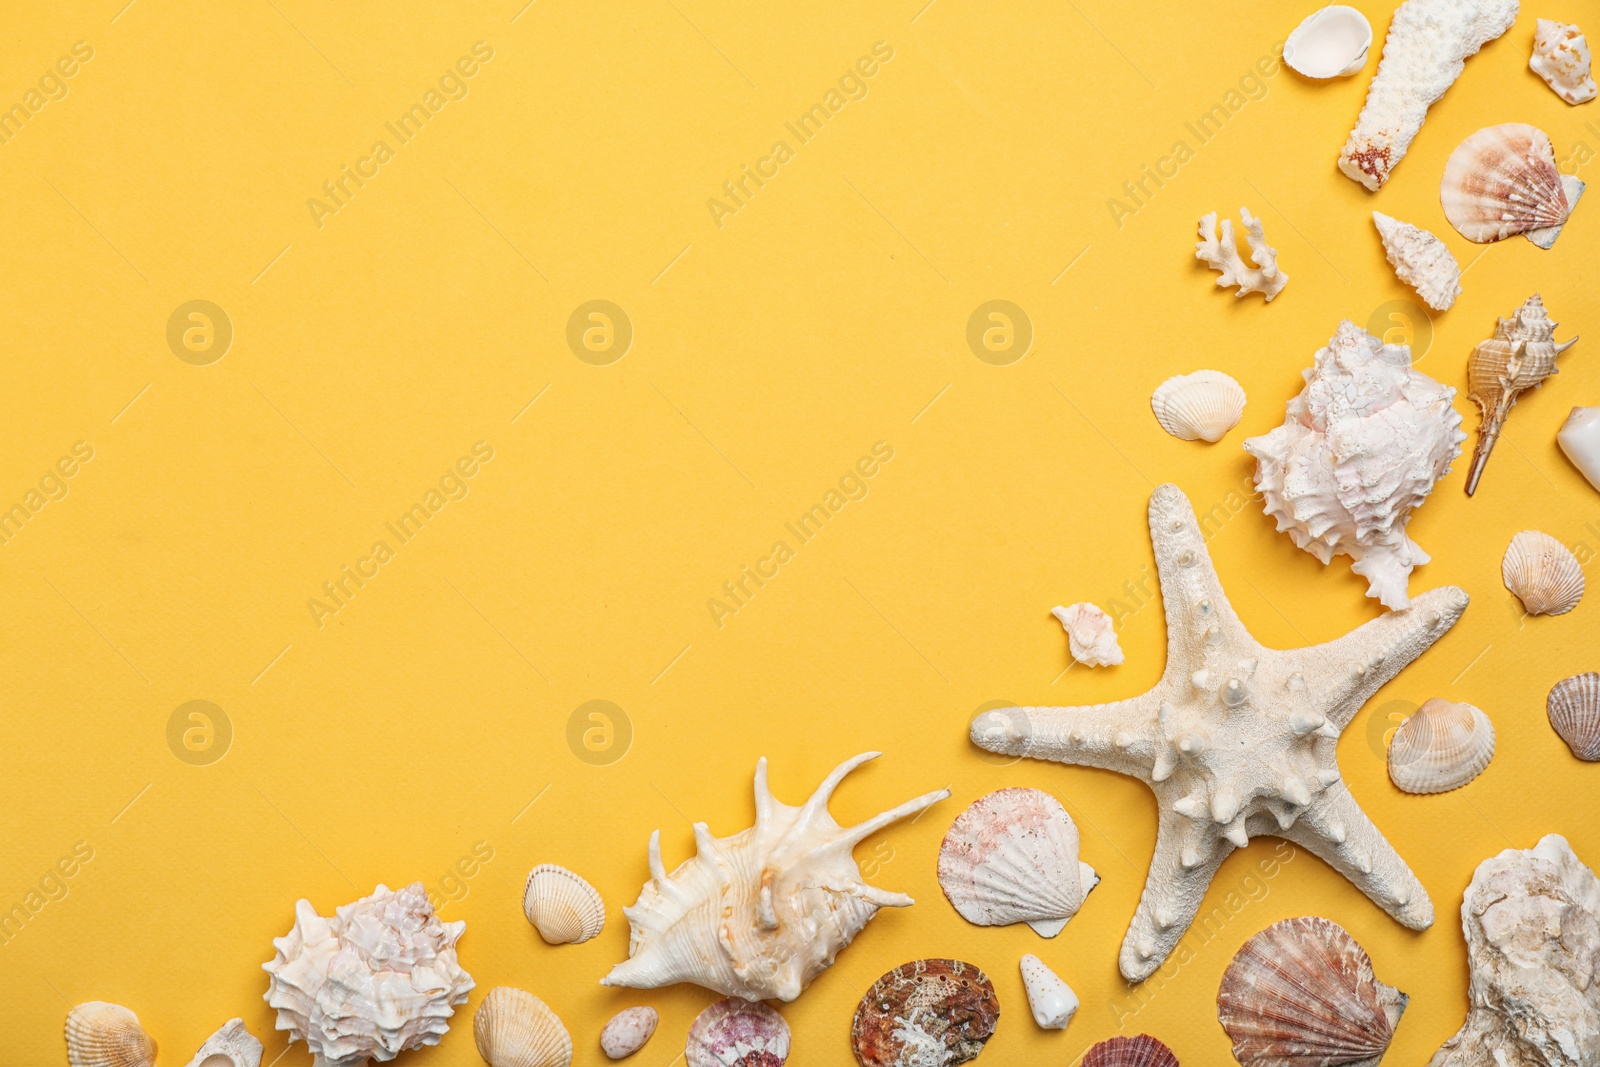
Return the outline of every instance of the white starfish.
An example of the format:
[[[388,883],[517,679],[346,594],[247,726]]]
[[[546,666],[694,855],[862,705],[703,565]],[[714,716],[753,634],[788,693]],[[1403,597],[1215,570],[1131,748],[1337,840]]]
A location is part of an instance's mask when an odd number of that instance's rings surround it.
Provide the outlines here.
[[[1157,841],[1144,891],[1120,952],[1120,970],[1129,981],[1142,981],[1158,968],[1188,929],[1218,867],[1231,852],[1262,833],[1284,838],[1320,857],[1404,926],[1419,930],[1431,926],[1435,913],[1424,887],[1351,796],[1341,779],[1335,760],[1336,739],[1368,698],[1444,634],[1463,613],[1469,598],[1460,587],[1437,588],[1329,643],[1296,650],[1268,650],[1253,639],[1233,611],[1221,587],[1190,503],[1175,485],[1156,488],[1148,512],[1168,630],[1168,662],[1157,687],[1139,697],[1095,706],[1006,708],[980,714],[971,725],[971,741],[989,751],[1103,768],[1139,778],[1152,788],[1160,805]]]

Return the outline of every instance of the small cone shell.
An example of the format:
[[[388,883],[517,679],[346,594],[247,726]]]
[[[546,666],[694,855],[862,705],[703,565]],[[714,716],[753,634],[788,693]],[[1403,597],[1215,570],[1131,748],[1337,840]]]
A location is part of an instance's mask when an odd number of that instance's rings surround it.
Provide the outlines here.
[[[539,998],[520,989],[502,986],[490,990],[474,1016],[473,1029],[480,1056],[492,1067],[569,1067],[573,1058],[573,1048],[570,1036],[558,1016]]]
[[[605,904],[599,893],[582,877],[563,867],[547,864],[533,868],[526,883],[523,904],[526,917],[538,930],[542,938],[549,944],[573,944],[585,942],[600,933],[605,923]]]
[[[1551,689],[1547,701],[1547,713],[1553,729],[1566,743],[1576,758],[1587,761],[1600,761],[1600,673],[1589,672],[1570,677],[1559,682]]]
[[[1472,705],[1434,698],[1427,701],[1398,728],[1388,748],[1388,766],[1391,779],[1398,788],[1412,794],[1428,794],[1444,792],[1466,785],[1487,767],[1495,752],[1495,732],[1487,715]]]
[[[1064,1029],[1078,1009],[1079,999],[1069,985],[1034,954],[1025,954],[1021,960],[1021,971],[1028,1003],[1035,1022],[1042,1029]]]
[[[73,1067],[154,1067],[157,1048],[154,1040],[143,1030],[135,1013],[121,1005],[95,1001],[78,1005],[68,1014],[65,1027],[69,1064]]]
[[[1580,602],[1585,590],[1585,581],[1581,565],[1571,551],[1559,541],[1545,533],[1530,530],[1517,533],[1510,542],[1502,562],[1502,574],[1505,585],[1522,603],[1527,613],[1535,615],[1559,615],[1571,611]]]

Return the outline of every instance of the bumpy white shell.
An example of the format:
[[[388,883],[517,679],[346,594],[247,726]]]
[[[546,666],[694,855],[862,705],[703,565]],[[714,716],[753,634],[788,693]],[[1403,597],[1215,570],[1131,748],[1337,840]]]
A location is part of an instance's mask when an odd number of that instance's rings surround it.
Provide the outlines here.
[[[1201,239],[1196,245],[1196,257],[1220,275],[1215,283],[1220,287],[1237,286],[1236,298],[1259,291],[1269,303],[1283,288],[1290,277],[1277,266],[1277,251],[1265,242],[1262,222],[1242,206],[1240,210],[1254,267],[1245,264],[1235,243],[1231,220],[1222,220],[1218,236],[1218,216],[1216,212],[1209,213],[1200,220],[1198,234]]]
[[[1566,678],[1552,687],[1547,698],[1547,714],[1552,727],[1572,751],[1573,755],[1584,761],[1600,761],[1600,673],[1588,672]]]
[[[1080,1006],[1079,998],[1066,982],[1062,979],[1037,956],[1030,953],[1022,957],[1020,966],[1030,1010],[1037,1025],[1042,1029],[1065,1029]]]
[[[1375,211],[1373,217],[1388,259],[1400,280],[1413,288],[1432,309],[1448,311],[1462,291],[1459,282],[1461,271],[1458,263],[1441,239],[1426,230]]]
[[[1326,347],[1318,352],[1301,393],[1288,402],[1286,422],[1265,435],[1246,439],[1244,449],[1256,458],[1255,487],[1263,494],[1265,510],[1298,546],[1327,564],[1336,553],[1352,557],[1352,570],[1368,580],[1370,595],[1392,610],[1409,607],[1408,578],[1413,568],[1430,558],[1405,532],[1411,515],[1449,470],[1465,436],[1451,403],[1456,391],[1411,368],[1409,347],[1385,345],[1346,319]]]
[[[1237,381],[1221,371],[1201,370],[1190,374],[1171,377],[1161,384],[1152,395],[1151,405],[1158,422],[1167,433],[1182,440],[1216,442],[1241,421],[1247,396]]]
[[[143,1030],[135,1013],[122,1006],[106,1002],[93,1001],[77,1005],[68,1013],[65,1028],[70,1067],[155,1067],[156,1042]]]
[[[234,1018],[216,1031],[201,1047],[187,1067],[259,1067],[262,1058],[263,1046],[247,1029],[241,1018]]]
[[[1594,100],[1597,94],[1597,86],[1591,71],[1591,53],[1584,34],[1579,26],[1541,18],[1537,22],[1533,50],[1528,65],[1568,104],[1575,105]]]
[[[1427,701],[1396,730],[1388,749],[1388,768],[1391,779],[1398,788],[1412,794],[1430,794],[1444,792],[1464,786],[1478,776],[1489,764],[1495,752],[1495,731],[1487,715],[1475,706],[1434,698]]]
[[[337,908],[333,918],[318,915],[308,900],[297,901],[295,926],[286,936],[274,939],[275,958],[262,966],[270,975],[266,1001],[277,1010],[276,1029],[289,1031],[289,1041],[305,1041],[320,1067],[362,1067],[368,1060],[389,1061],[403,1051],[440,1043],[455,1008],[466,1002],[474,981],[459,965],[455,946],[465,929],[466,922],[442,923],[433,912],[423,883],[418,882],[395,892],[380,883],[372,895]]]
[[[546,942],[553,945],[582,943],[599,934],[605,925],[606,911],[603,899],[590,883],[567,868],[551,864],[543,864],[532,869],[525,885],[523,904],[525,915]]]
[[[1301,22],[1284,42],[1283,61],[1300,75],[1317,79],[1325,79],[1357,73],[1365,64],[1373,37],[1371,25],[1360,11],[1345,5],[1332,5],[1316,11]]]
[[[1521,531],[1512,538],[1502,561],[1502,576],[1505,585],[1522,603],[1527,613],[1535,615],[1559,615],[1571,611],[1580,601],[1586,589],[1582,567],[1572,552],[1558,540],[1542,531]]]
[[[705,823],[694,824],[696,855],[668,874],[662,862],[659,831],[652,834],[647,855],[651,877],[633,906],[623,909],[631,928],[629,959],[616,965],[600,984],[648,989],[688,981],[745,1000],[793,1000],[849,944],[881,907],[911,906],[912,898],[866,885],[852,856],[854,846],[875,832],[950,796],[948,788],[928,793],[850,828],[839,828],[827,811],[828,800],[846,774],[880,754],[869,751],[836,767],[801,808],[777,802],[768,787],[766,759],[759,760],[755,776],[755,826],[728,837],[715,839]]]
[[[1463,72],[1465,60],[1511,28],[1519,12],[1519,0],[1407,0],[1395,12],[1385,42],[1382,59],[1357,122],[1339,156],[1339,170],[1372,191],[1381,187],[1406,153],[1425,120],[1429,107],[1440,98]]]
[[[692,1023],[687,1038],[684,1058],[687,1067],[783,1067],[789,1053],[791,1041],[790,1028],[781,1015],[767,1005],[730,997],[716,1002],[706,1008]]]
[[[1112,620],[1104,611],[1091,603],[1081,602],[1069,606],[1052,608],[1052,613],[1062,625],[1069,638],[1069,651],[1075,661],[1091,667],[1122,664],[1124,655],[1118,642]]]
[[[1557,439],[1560,449],[1593,487],[1600,491],[1600,407],[1581,407],[1575,406],[1558,432]]]
[[[1449,156],[1440,184],[1440,200],[1447,218],[1460,234],[1477,243],[1488,243],[1521,233],[1540,248],[1550,249],[1586,187],[1580,179],[1558,171],[1552,141],[1542,130],[1524,123],[1507,123],[1478,130],[1462,142]]]
[[[941,846],[938,862],[939,884],[954,907],[966,920],[982,927],[1025,922],[1043,937],[1055,937],[1082,905],[1086,894],[1100,881],[1093,868],[1079,859],[1079,837],[1075,824],[1059,801],[1039,789],[1009,787],[987,795],[974,802],[956,819]]]
[[[623,1059],[642,1048],[653,1036],[659,1023],[659,1015],[655,1007],[639,1006],[626,1009],[618,1013],[607,1022],[600,1035],[600,1044],[603,1052],[611,1060]]]
[[[539,998],[521,989],[501,986],[491,989],[474,1015],[473,1030],[479,1053],[491,1067],[569,1067],[573,1059],[573,1048],[570,1036],[558,1016]]]

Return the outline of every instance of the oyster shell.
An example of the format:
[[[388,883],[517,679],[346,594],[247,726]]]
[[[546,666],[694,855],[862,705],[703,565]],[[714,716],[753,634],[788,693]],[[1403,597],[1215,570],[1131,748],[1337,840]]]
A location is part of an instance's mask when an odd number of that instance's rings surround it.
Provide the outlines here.
[[[263,1051],[263,1044],[250,1033],[241,1018],[235,1018],[225,1024],[206,1040],[191,1061],[188,1067],[259,1067]]]
[[[791,1042],[790,1028],[781,1015],[767,1005],[730,997],[711,1004],[692,1022],[687,1039],[685,1057],[687,1067],[782,1067],[789,1054]]]
[[[602,1051],[611,1060],[623,1059],[642,1048],[652,1037],[659,1023],[659,1014],[655,1008],[646,1006],[626,1008],[612,1017],[601,1031],[600,1040]]]
[[[538,930],[542,939],[552,945],[582,943],[599,934],[605,925],[606,911],[604,901],[592,885],[574,872],[554,864],[544,864],[533,868],[525,884],[523,903],[525,916]]]
[[[1237,381],[1221,371],[1200,370],[1190,374],[1171,377],[1161,384],[1152,395],[1151,405],[1158,422],[1167,433],[1182,440],[1216,442],[1241,421],[1246,402],[1246,394]]]
[[[977,1058],[999,1022],[1000,1006],[993,986],[987,976],[974,965],[959,960],[932,958],[912,961],[882,975],[862,999],[853,1018],[851,1033],[853,1051],[861,1067],[922,1067],[927,1064],[949,1067]]]
[[[1265,242],[1262,222],[1242,206],[1240,211],[1254,268],[1245,264],[1236,247],[1231,220],[1222,220],[1218,237],[1218,213],[1210,212],[1200,220],[1198,234],[1201,239],[1196,246],[1196,258],[1220,273],[1216,283],[1219,287],[1237,286],[1236,298],[1259,291],[1268,303],[1284,288],[1289,276],[1277,267],[1277,251]]]
[[[1480,129],[1462,142],[1448,158],[1441,182],[1440,199],[1447,218],[1462,236],[1479,243],[1493,242],[1521,233],[1541,248],[1550,249],[1584,189],[1584,182],[1558,171],[1552,142],[1543,131],[1524,123],[1509,123]]]
[[[1055,607],[1051,612],[1061,624],[1069,637],[1069,651],[1074,661],[1093,667],[1121,664],[1125,659],[1117,639],[1114,626],[1109,616],[1092,603],[1081,602],[1065,607]]]
[[[1375,1067],[1387,1049],[1409,997],[1375,978],[1369,956],[1341,926],[1317,916],[1278,921],[1245,942],[1224,973],[1218,995],[1218,1017],[1233,1042],[1233,1054],[1244,1067]]]
[[[1301,22],[1285,41],[1282,54],[1284,62],[1299,74],[1316,79],[1326,79],[1355,74],[1364,67],[1373,37],[1371,25],[1360,11],[1345,5],[1332,5],[1316,11]]]
[[[1079,1067],[1179,1067],[1179,1062],[1172,1050],[1156,1038],[1143,1034],[1133,1036],[1116,1036],[1092,1046],[1084,1055]]]
[[[143,1030],[135,1013],[123,1006],[106,1002],[92,1001],[77,1005],[67,1015],[65,1028],[70,1067],[154,1067],[157,1048],[155,1041]]]
[[[1030,1010],[1037,1025],[1042,1029],[1065,1029],[1080,1006],[1079,999],[1069,985],[1034,954],[1024,954],[1020,966]]]
[[[1558,324],[1551,321],[1538,293],[1533,295],[1508,318],[1498,318],[1493,337],[1478,344],[1468,360],[1468,395],[1480,408],[1481,417],[1473,463],[1465,486],[1468,496],[1473,494],[1510,411],[1522,393],[1539,387],[1546,379],[1558,373],[1557,357],[1578,341],[1576,337],[1557,343],[1552,335]]]
[[[1478,776],[1489,764],[1495,752],[1495,731],[1487,715],[1475,706],[1434,698],[1427,701],[1397,729],[1389,745],[1387,758],[1389,775],[1396,786],[1407,793],[1428,794],[1450,791],[1465,785]]]
[[[1600,673],[1586,672],[1561,680],[1550,690],[1547,700],[1547,714],[1552,727],[1579,760],[1600,761]]]
[[[1414,289],[1429,307],[1440,311],[1449,309],[1461,293],[1459,264],[1442,241],[1427,230],[1374,211],[1373,217],[1388,259],[1400,280]]]
[[[1597,94],[1597,86],[1591,71],[1591,54],[1584,34],[1576,25],[1541,18],[1537,21],[1533,50],[1528,64],[1567,104],[1576,105],[1593,100]]]
[[[1558,540],[1543,532],[1530,530],[1519,532],[1512,539],[1502,560],[1502,574],[1505,586],[1521,601],[1527,613],[1534,615],[1560,615],[1570,611],[1581,601],[1585,588],[1583,570],[1574,554]]]
[[[474,1016],[473,1029],[478,1052],[491,1067],[569,1067],[573,1059],[573,1048],[569,1033],[557,1015],[539,997],[518,988],[502,986],[490,989]]]
[[[1600,490],[1600,407],[1579,407],[1575,406],[1558,432],[1557,441],[1561,450],[1593,487]]]

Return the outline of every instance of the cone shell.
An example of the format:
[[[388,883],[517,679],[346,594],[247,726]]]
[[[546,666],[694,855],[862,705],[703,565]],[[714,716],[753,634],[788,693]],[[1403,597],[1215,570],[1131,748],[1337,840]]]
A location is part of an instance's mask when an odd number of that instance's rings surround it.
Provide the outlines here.
[[[1461,273],[1460,266],[1441,239],[1428,231],[1374,210],[1372,215],[1388,260],[1401,281],[1412,287],[1428,306],[1436,310],[1448,310],[1462,291],[1459,281]]]
[[[1042,1029],[1065,1029],[1080,1005],[1079,999],[1071,987],[1034,954],[1026,954],[1021,958],[1020,966],[1029,1007],[1036,1023]]]
[[[574,1056],[570,1036],[558,1016],[540,998],[520,989],[502,986],[491,989],[474,1015],[473,1028],[479,1053],[491,1067],[569,1067]]]
[[[1388,749],[1388,766],[1391,779],[1397,787],[1408,793],[1427,794],[1444,792],[1466,785],[1487,767],[1495,751],[1495,732],[1487,715],[1472,705],[1435,698],[1427,701],[1397,729]]]
[[[1600,761],[1600,674],[1589,672],[1570,677],[1556,684],[1550,691],[1547,701],[1547,713],[1553,728],[1579,759],[1587,761]]]
[[[1097,1043],[1086,1052],[1081,1061],[1081,1067],[1179,1067],[1179,1062],[1172,1050],[1156,1038],[1143,1034],[1131,1037],[1119,1036]]]
[[[134,1012],[117,1004],[95,1001],[78,1005],[68,1014],[65,1027],[70,1067],[154,1067],[157,1045],[142,1028]]]
[[[627,1008],[611,1018],[601,1032],[600,1043],[602,1050],[609,1059],[616,1060],[625,1058],[642,1048],[652,1037],[659,1023],[659,1015],[656,1008],[645,1006]]]
[[[685,1053],[686,1067],[782,1067],[789,1054],[791,1039],[789,1026],[777,1012],[763,1003],[729,997],[712,1004],[695,1019],[689,1030]]]
[[[1151,402],[1156,419],[1167,433],[1182,440],[1216,442],[1240,422],[1246,403],[1246,394],[1237,381],[1221,371],[1200,370],[1190,374],[1171,377],[1155,390]]]
[[[528,921],[536,927],[544,940],[551,945],[582,943],[599,934],[605,925],[606,909],[600,894],[582,877],[563,867],[547,864],[538,866],[531,871],[525,887],[523,906]]]
[[[1522,603],[1527,613],[1535,615],[1559,615],[1571,611],[1584,595],[1585,581],[1581,565],[1571,551],[1553,536],[1529,529],[1512,537],[1502,562],[1503,583]]]
[[[1276,922],[1247,941],[1225,971],[1218,997],[1219,1019],[1233,1042],[1233,1053],[1244,1067],[1374,1067],[1386,1052],[1408,997],[1374,978],[1370,958],[1341,926],[1320,917],[1304,917]]]
[[[880,977],[859,1003],[851,1028],[852,1048],[861,1067],[914,1067],[932,1063],[948,1067],[977,1058],[997,1025],[1001,1008],[992,983],[984,973],[969,962],[931,957],[906,963]]]
[[[1481,129],[1463,141],[1448,158],[1439,195],[1448,221],[1467,239],[1480,243],[1498,241],[1512,235],[1560,227],[1567,221],[1572,205],[1556,163],[1552,142],[1544,132],[1528,124],[1510,123]]]

